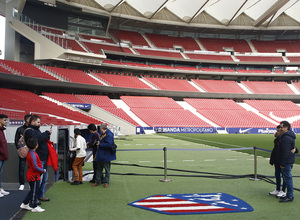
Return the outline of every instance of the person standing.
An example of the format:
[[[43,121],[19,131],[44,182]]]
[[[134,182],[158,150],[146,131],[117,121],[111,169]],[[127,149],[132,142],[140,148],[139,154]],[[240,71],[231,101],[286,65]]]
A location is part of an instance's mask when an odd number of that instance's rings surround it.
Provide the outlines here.
[[[293,152],[291,151],[294,149],[296,136],[295,134],[291,129],[291,127],[290,123],[286,121],[282,121],[280,124],[281,133],[282,133],[279,143],[280,160],[279,164],[280,164],[281,171],[283,176],[283,180],[286,184],[287,190],[286,196],[282,198],[281,198],[279,202],[291,202],[294,200],[293,189],[293,181],[291,171],[293,167],[293,165],[295,161],[295,156]]]
[[[92,148],[93,158],[93,177],[91,181],[89,182],[94,183],[95,183],[96,167],[95,157],[100,140],[100,135],[97,131],[96,125],[92,123],[90,124],[89,124],[87,128],[92,135],[91,142],[88,143],[88,147],[91,148]]]
[[[115,145],[114,140],[114,134],[108,129],[106,123],[105,125],[104,123],[100,125],[100,130],[102,135],[101,138],[99,146],[95,157],[96,167],[96,174],[95,183],[91,186],[93,187],[98,186],[101,182],[101,178],[103,170],[104,167],[105,171],[104,183],[103,187],[106,188],[109,186],[110,180],[110,175],[111,161],[115,160],[116,158],[116,153],[112,151],[112,147]]]
[[[47,139],[49,139],[52,131],[48,131],[48,130],[42,133],[40,130],[40,117],[37,115],[32,115],[30,119],[28,128],[32,128],[26,130],[24,136],[25,141],[26,145],[29,138],[37,138],[38,140],[38,144],[39,146],[36,151],[42,163],[42,168],[46,170],[41,176],[41,178],[39,190],[37,194],[40,201],[50,201],[50,199],[45,197],[44,196],[45,190],[45,186],[47,182],[48,178],[47,165],[47,161],[49,156],[49,152],[47,143]]]
[[[27,146],[29,149],[26,158],[28,166],[27,177],[30,186],[30,190],[20,206],[20,208],[28,210],[30,210],[33,212],[42,212],[46,210],[44,209],[43,209],[39,206],[37,206],[37,193],[39,189],[40,183],[40,178],[41,174],[46,172],[46,170],[42,168],[42,163],[39,158],[39,157],[36,152],[36,150],[38,147],[38,140],[35,138],[29,138],[27,141]],[[30,204],[31,201],[31,206]]]
[[[24,135],[24,131],[28,128],[29,122],[31,116],[32,115],[28,114],[24,116],[24,121],[25,121],[24,125],[21,126],[17,128],[15,136],[15,145],[18,150],[18,142],[21,137],[22,136]],[[19,157],[19,183],[20,185],[19,190],[24,190],[25,179],[24,178],[24,173],[26,162],[26,158],[23,158]]]
[[[81,132],[77,127],[75,130],[74,128],[75,141],[76,139],[75,144],[74,146],[69,148],[70,151],[76,151],[76,157],[72,165],[73,170],[75,178],[75,181],[70,184],[72,185],[76,185],[83,184],[82,179],[83,177],[82,166],[84,162],[84,160],[86,156],[86,151],[87,145],[85,139],[81,136]],[[79,176],[78,174],[79,172]]]
[[[6,130],[8,116],[4,114],[0,114],[0,198],[4,196],[9,195],[10,193],[4,190],[1,185],[1,177],[5,161],[8,160],[8,150],[6,138],[4,132],[5,128]]]
[[[274,147],[271,154],[270,159],[270,164],[273,165],[274,165],[275,169],[276,189],[268,194],[273,195],[274,195],[280,198],[283,197],[287,196],[286,195],[285,190],[286,192],[286,185],[284,181],[283,180],[282,189],[281,191],[281,181],[282,175],[280,165],[280,159],[279,144],[281,136],[281,131],[280,124],[279,126],[278,124],[276,133],[273,135],[275,136],[274,143]]]

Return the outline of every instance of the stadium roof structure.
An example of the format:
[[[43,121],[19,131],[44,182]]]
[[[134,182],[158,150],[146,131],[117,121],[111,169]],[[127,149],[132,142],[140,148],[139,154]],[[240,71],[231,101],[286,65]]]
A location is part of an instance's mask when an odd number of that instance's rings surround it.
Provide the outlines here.
[[[223,33],[236,31],[238,33],[247,30],[256,32],[274,31],[274,33],[296,32],[300,31],[300,0],[55,0],[40,0],[46,2],[63,3],[82,8],[83,11],[109,16],[111,19],[111,24],[124,24],[135,27],[170,29],[192,30],[196,28],[204,32],[218,32],[222,29]]]

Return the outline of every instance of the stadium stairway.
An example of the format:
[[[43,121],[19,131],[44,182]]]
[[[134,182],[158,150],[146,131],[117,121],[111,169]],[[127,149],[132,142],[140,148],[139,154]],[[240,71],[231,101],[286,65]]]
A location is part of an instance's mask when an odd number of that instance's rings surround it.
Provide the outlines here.
[[[112,100],[112,101],[117,107],[122,109],[135,121],[143,127],[150,127],[147,124],[138,117],[131,111],[130,112],[130,107],[124,102],[121,100]]]
[[[213,127],[218,127],[216,128],[220,127],[220,126],[214,123],[205,117],[198,113],[196,109],[186,102],[184,101],[177,101],[177,103],[185,109],[190,111],[191,112],[196,116],[209,124]]]

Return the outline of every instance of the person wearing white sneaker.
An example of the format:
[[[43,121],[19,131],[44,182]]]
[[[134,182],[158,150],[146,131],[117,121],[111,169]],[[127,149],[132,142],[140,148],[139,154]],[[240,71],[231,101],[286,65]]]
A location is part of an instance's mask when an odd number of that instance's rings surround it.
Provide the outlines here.
[[[5,196],[0,193],[0,198],[4,197]]]
[[[36,207],[31,210],[31,212],[43,212],[46,210],[44,209],[39,206]]]
[[[20,206],[20,208],[31,211],[31,210],[34,208],[30,207],[29,203],[27,204],[22,203]]]
[[[24,190],[24,185],[20,185],[19,190]]]
[[[282,198],[286,196],[286,193],[282,191],[281,191],[275,196],[278,198]]]
[[[32,201],[31,211],[34,212],[41,212],[46,211],[37,205],[37,193],[39,189],[40,183],[40,176],[41,174],[46,172],[46,170],[42,169],[42,163],[39,158],[39,157],[35,151],[38,147],[38,142],[37,138],[29,138],[27,141],[27,145],[29,149],[26,159],[28,164],[27,179],[29,183],[30,187],[30,190],[20,207],[23,205],[23,207],[28,207],[24,204],[29,204],[30,201]]]
[[[275,167],[276,188],[276,189],[268,194],[276,196],[281,192],[285,192],[286,188],[286,184],[283,180],[282,189],[283,190],[280,190],[281,186],[281,181],[282,175],[280,165],[279,166],[280,161],[279,142],[282,134],[280,125],[278,125],[277,128],[277,130],[274,135],[275,136],[274,143],[274,147],[271,153],[270,159],[269,163]]]
[[[5,128],[6,130],[7,120],[8,116],[3,114],[0,114],[0,190],[1,196],[0,197],[2,197],[9,194],[9,193],[3,190],[3,192],[1,192],[2,191],[1,182],[1,177],[5,161],[9,160],[8,159],[8,150],[6,138],[4,132]]]
[[[3,189],[2,190],[1,188],[0,193],[5,196],[10,194],[10,192],[8,192]]]

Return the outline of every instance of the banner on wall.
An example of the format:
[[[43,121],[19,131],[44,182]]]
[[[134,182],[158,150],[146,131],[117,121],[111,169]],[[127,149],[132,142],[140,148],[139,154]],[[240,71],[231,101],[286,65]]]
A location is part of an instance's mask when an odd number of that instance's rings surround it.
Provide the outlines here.
[[[91,108],[91,104],[81,103],[66,103],[74,107],[81,109],[90,110]]]
[[[153,130],[157,133],[217,133],[217,130],[225,130],[230,134],[275,134],[276,130],[276,128],[223,128],[203,127],[153,127],[137,127],[136,130],[136,134],[142,134],[146,133],[145,130]],[[292,130],[296,133],[300,133],[300,128],[292,128]]]

